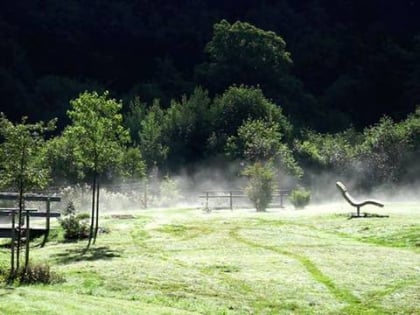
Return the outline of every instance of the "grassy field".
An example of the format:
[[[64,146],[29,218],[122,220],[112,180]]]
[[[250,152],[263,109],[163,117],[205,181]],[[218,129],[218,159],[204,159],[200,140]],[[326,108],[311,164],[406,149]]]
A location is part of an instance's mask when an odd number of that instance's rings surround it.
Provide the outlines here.
[[[362,210],[390,215],[390,218],[368,218],[348,220],[345,215],[352,210],[344,204],[311,206],[304,210],[276,209],[263,213],[245,210],[203,212],[197,209],[140,210],[124,216],[105,215],[100,223],[110,231],[100,235],[96,245],[83,255],[86,242],[70,243],[50,241],[45,248],[33,247],[31,254],[33,260],[48,263],[65,278],[65,282],[47,286],[39,285],[12,287],[0,285],[0,314],[402,314],[420,314],[420,203],[389,204],[384,208],[367,208]],[[9,250],[0,246],[0,262],[8,263]]]

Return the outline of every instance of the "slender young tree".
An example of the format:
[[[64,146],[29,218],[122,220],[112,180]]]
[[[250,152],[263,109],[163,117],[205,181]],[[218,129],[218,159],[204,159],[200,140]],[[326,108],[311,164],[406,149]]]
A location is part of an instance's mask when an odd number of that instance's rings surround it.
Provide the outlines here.
[[[88,250],[92,242],[95,243],[99,225],[99,186],[101,176],[113,165],[120,163],[125,144],[130,141],[129,133],[122,125],[123,116],[120,113],[122,107],[122,103],[110,98],[107,91],[100,95],[96,92],[85,92],[79,95],[77,99],[70,101],[72,109],[68,111],[68,115],[72,123],[64,131],[62,135],[69,138],[74,147],[75,160],[79,163],[84,170],[86,175],[91,176],[92,184],[91,220],[89,238],[87,248]]]
[[[15,257],[12,257],[11,272],[13,278],[20,265],[20,254],[22,227],[24,218],[25,204],[24,194],[34,188],[43,188],[48,184],[50,177],[50,169],[46,163],[44,151],[45,147],[44,134],[48,131],[55,129],[55,119],[47,123],[41,122],[31,124],[27,122],[27,118],[23,117],[20,123],[14,123],[8,120],[2,112],[0,115],[0,132],[2,139],[0,146],[0,182],[1,186],[18,192],[18,208],[17,245]],[[25,261],[25,270],[28,265],[28,258]],[[28,251],[24,257],[29,258]]]

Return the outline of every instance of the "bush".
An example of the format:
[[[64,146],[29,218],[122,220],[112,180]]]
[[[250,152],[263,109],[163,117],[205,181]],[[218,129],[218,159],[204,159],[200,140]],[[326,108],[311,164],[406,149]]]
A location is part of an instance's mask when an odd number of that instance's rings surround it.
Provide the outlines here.
[[[290,194],[289,198],[290,202],[294,205],[295,209],[302,209],[306,207],[309,204],[311,196],[311,192],[308,190],[303,189],[305,188],[298,188],[294,190]]]
[[[76,214],[76,210],[74,206],[73,202],[70,201],[67,206],[63,213],[64,217],[60,220],[60,224],[64,231],[64,239],[69,240],[77,240],[87,238],[89,235],[89,225],[85,220],[89,218],[89,215],[85,213]]]
[[[273,181],[274,173],[271,166],[268,164],[263,164],[258,162],[248,167],[244,170],[244,175],[248,176],[249,180],[248,184],[244,190],[255,207],[257,211],[265,211],[272,199],[273,189]]]

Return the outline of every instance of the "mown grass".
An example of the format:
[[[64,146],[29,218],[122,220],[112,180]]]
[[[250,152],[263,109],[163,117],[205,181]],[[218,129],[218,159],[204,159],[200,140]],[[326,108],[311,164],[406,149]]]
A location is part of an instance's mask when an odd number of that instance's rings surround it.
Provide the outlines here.
[[[289,209],[258,213],[249,210],[206,212],[194,209],[141,210],[131,216],[106,215],[100,223],[110,232],[99,236],[97,244],[85,253],[86,242],[66,243],[57,240],[49,242],[45,248],[33,247],[31,255],[34,260],[47,262],[65,278],[65,282],[52,285],[10,286],[0,285],[0,314],[242,314],[416,314],[420,308],[420,255],[419,246],[420,224],[420,204],[397,204],[388,206],[380,212],[387,212],[390,218],[369,218],[348,220],[343,214],[349,209],[342,206],[327,205],[296,211]],[[0,264],[8,264],[9,254],[7,247],[0,247]]]

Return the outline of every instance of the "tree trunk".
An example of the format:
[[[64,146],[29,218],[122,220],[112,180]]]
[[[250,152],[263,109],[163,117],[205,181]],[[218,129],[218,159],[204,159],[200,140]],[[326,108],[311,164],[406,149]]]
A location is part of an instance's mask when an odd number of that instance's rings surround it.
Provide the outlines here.
[[[96,242],[96,240],[99,228],[99,200],[100,190],[100,186],[99,179],[97,183],[96,194],[96,212],[95,223],[95,227],[93,243],[94,245]]]
[[[19,208],[18,212],[17,233],[17,239],[16,258],[16,262],[15,271],[18,271],[20,266],[20,251],[22,244],[22,236],[23,216],[23,212],[25,207],[24,192],[24,186],[23,179],[21,179],[19,185]]]
[[[90,229],[88,243],[86,249],[87,250],[89,249],[94,235],[94,231],[95,215],[96,195],[96,188],[97,184],[96,183],[97,177],[96,172],[94,172],[92,186],[92,201],[91,216]]]

